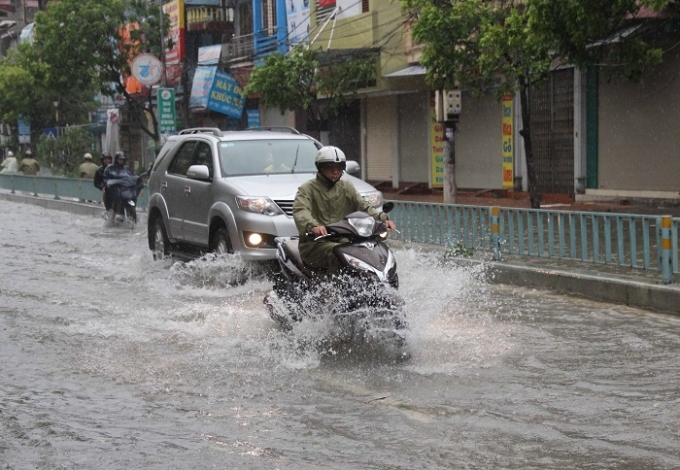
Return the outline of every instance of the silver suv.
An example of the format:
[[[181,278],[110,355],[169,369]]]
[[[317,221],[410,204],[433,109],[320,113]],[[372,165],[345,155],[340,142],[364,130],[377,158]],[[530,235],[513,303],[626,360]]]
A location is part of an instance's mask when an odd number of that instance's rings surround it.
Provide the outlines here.
[[[236,253],[248,260],[269,260],[275,257],[275,237],[298,235],[292,216],[292,204],[298,187],[313,177],[317,171],[314,162],[316,153],[321,143],[291,128],[265,128],[240,131],[222,131],[216,128],[196,128],[183,130],[177,135],[169,137],[155,161],[148,183],[150,198],[148,218],[148,244],[157,260],[172,253],[185,257],[194,257],[206,252]],[[382,193],[364,181],[348,174],[343,177],[348,179],[367,200],[377,207],[383,205]],[[356,162],[347,161],[347,173],[357,173],[360,168]]]

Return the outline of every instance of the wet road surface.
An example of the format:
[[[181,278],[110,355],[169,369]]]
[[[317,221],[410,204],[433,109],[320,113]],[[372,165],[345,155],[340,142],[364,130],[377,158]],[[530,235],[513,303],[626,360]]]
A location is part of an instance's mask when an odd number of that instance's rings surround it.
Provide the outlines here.
[[[0,469],[143,469],[450,469],[680,468],[680,362],[680,319],[619,306],[478,282],[479,274],[444,265],[434,255],[405,249],[396,253],[410,324],[411,360],[397,363],[377,345],[320,342],[331,328],[324,320],[299,327],[292,333],[281,332],[268,317],[261,300],[271,284],[254,268],[230,257],[184,263],[152,262],[143,225],[134,230],[105,228],[102,220],[3,201],[0,213]],[[248,281],[234,288],[231,281],[245,275]]]

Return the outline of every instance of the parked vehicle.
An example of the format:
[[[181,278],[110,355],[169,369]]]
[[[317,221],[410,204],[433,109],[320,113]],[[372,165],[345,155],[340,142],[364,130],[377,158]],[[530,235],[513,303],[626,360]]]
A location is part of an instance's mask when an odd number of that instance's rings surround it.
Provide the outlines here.
[[[405,333],[407,325],[403,308],[404,302],[397,290],[399,283],[396,260],[385,241],[389,235],[384,223],[364,212],[354,212],[337,222],[326,226],[328,233],[324,238],[343,241],[333,251],[343,267],[343,272],[334,282],[326,280],[303,262],[298,250],[298,237],[277,237],[277,258],[281,271],[274,276],[273,290],[266,295],[264,302],[272,318],[285,329],[291,329],[296,322],[330,313],[340,330],[343,338],[353,338],[359,335],[365,339],[392,342],[400,348],[399,354],[405,356]],[[392,203],[386,203],[383,210],[390,211]]]
[[[113,212],[113,216],[109,221],[111,224],[118,225],[122,224],[130,226],[134,226],[137,221],[137,215],[136,211],[137,199],[144,186],[144,182],[141,176],[132,175],[113,179],[106,180],[106,189],[108,197],[111,198],[111,205]]]
[[[314,139],[290,128],[271,128],[240,131],[223,131],[213,128],[195,128],[181,131],[178,135],[169,137],[155,161],[148,182],[150,197],[148,220],[148,244],[157,259],[173,254],[182,257],[195,257],[207,252],[235,253],[247,260],[274,261],[276,252],[275,237],[292,237],[298,235],[292,216],[292,205],[298,186],[314,177],[317,170],[314,163],[315,154],[322,145]],[[347,174],[343,177],[349,179],[363,196],[378,208],[382,205],[382,193],[356,177]],[[360,168],[356,162],[348,162],[348,173],[356,173]]]

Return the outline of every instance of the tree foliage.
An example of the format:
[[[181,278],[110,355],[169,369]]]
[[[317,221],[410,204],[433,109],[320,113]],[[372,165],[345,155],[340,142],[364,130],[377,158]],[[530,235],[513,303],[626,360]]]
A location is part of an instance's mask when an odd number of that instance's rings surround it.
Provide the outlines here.
[[[42,135],[38,138],[35,146],[36,150],[36,155],[42,165],[50,168],[54,174],[70,177],[78,177],[78,168],[82,160],[83,153],[90,151],[94,143],[92,134],[83,126],[64,128],[64,134],[56,139]]]
[[[402,0],[403,7],[412,13],[415,20],[413,35],[416,41],[424,43],[421,63],[427,67],[427,81],[436,88],[461,87],[476,93],[494,91],[498,98],[507,93],[519,92],[522,117],[522,135],[525,145],[529,185],[532,207],[539,207],[540,201],[534,168],[529,113],[529,91],[532,86],[546,77],[558,64],[569,63],[580,66],[591,64],[608,65],[608,69],[631,78],[640,78],[647,67],[660,61],[660,52],[640,38],[624,38],[601,47],[593,47],[594,42],[608,37],[618,31],[640,12],[641,8],[662,9],[674,1],[668,0]]]
[[[375,80],[376,76],[376,64],[373,58],[356,58],[330,63],[324,62],[323,52],[309,50],[301,46],[297,46],[286,55],[276,53],[265,57],[263,65],[255,67],[245,91],[248,94],[259,94],[262,101],[266,106],[278,108],[282,113],[286,111],[304,111],[309,122],[314,123],[318,131],[323,121],[337,114],[339,110],[357,96],[357,90]]]
[[[36,14],[36,40],[35,47],[40,61],[46,65],[45,84],[61,98],[70,96],[67,91],[73,89],[88,93],[92,102],[97,90],[108,96],[122,94],[130,107],[133,118],[141,129],[158,141],[157,126],[155,122],[153,128],[148,128],[144,114],[150,107],[150,101],[143,102],[125,92],[123,75],[130,75],[130,61],[140,53],[151,52],[158,56],[161,50],[160,25],[160,10],[157,3],[144,0],[61,0],[48,3],[47,10]],[[64,99],[60,105],[66,109],[77,104]],[[129,30],[129,40],[124,40],[127,25],[134,25]]]

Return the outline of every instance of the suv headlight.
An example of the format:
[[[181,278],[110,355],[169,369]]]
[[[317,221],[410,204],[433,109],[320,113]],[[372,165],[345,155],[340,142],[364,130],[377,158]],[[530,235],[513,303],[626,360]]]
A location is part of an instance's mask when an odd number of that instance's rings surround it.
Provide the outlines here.
[[[372,206],[377,208],[378,207],[382,206],[383,202],[383,196],[382,192],[378,191],[374,191],[376,192],[365,193],[361,195],[372,205]]]
[[[268,197],[256,197],[236,196],[236,200],[237,204],[240,209],[269,216],[283,215],[284,213],[278,205]]]

